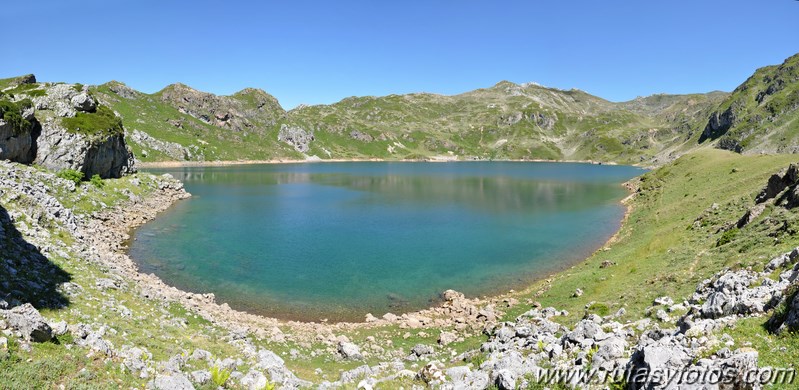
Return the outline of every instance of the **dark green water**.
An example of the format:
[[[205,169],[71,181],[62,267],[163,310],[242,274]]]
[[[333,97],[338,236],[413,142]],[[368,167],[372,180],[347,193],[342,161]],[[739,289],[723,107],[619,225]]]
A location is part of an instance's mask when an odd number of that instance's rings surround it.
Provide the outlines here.
[[[219,302],[227,302],[233,308],[286,319],[317,320],[361,320],[367,311],[379,316],[387,312],[400,313],[429,307],[445,289],[453,289],[475,296],[504,292],[585,258],[617,230],[624,211],[619,202],[627,193],[619,184],[643,172],[634,167],[560,163],[475,162],[450,163],[369,163],[329,163],[162,169],[149,169],[154,173],[169,173],[183,181],[193,197],[176,205],[134,233],[129,253],[145,272],[153,272],[172,285],[190,291],[215,293]]]

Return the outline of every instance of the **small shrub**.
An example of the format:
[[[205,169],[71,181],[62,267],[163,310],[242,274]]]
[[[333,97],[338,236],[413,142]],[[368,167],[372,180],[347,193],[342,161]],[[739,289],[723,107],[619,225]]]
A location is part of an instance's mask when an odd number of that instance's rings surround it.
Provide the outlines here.
[[[737,234],[738,234],[739,230],[738,228],[733,228],[724,232],[718,240],[716,247],[724,245],[733,241]]]
[[[84,177],[84,173],[82,172],[71,169],[66,169],[57,173],[57,177],[74,182],[76,185],[80,185]]]
[[[593,313],[603,317],[609,315],[610,313],[610,309],[607,304],[596,302],[590,305],[587,309],[588,313]]]
[[[231,374],[230,371],[219,367],[215,365],[211,370],[211,379],[213,383],[220,387],[224,386],[224,385],[228,380]]]
[[[98,188],[103,188],[105,184],[104,180],[97,174],[95,174],[91,177],[90,182],[91,184]]]
[[[110,108],[99,104],[95,113],[78,112],[75,117],[62,119],[62,123],[69,132],[88,135],[109,136],[123,134],[124,132],[122,122]]]
[[[19,135],[31,127],[31,123],[23,117],[22,112],[33,105],[30,99],[24,99],[16,103],[5,99],[0,101],[0,118],[11,125],[13,135]]]

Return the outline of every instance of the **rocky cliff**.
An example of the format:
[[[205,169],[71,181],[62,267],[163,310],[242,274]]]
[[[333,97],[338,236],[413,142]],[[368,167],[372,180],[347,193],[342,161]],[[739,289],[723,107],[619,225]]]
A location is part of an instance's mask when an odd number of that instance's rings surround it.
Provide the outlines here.
[[[30,100],[15,102],[3,99],[0,95],[0,160],[5,159],[25,163],[29,163],[33,161],[36,153],[35,140],[39,131],[39,125],[33,114],[34,112]]]
[[[38,84],[33,77],[25,79],[23,83],[5,89],[2,107],[4,120],[0,124],[0,158],[22,163],[35,163],[55,171],[71,169],[83,172],[86,178],[98,175],[103,178],[119,177],[135,169],[132,152],[127,148],[121,123],[114,113],[102,105],[98,105],[85,86],[70,84]]]
[[[796,121],[799,114],[799,54],[785,60],[782,64],[759,69],[747,80],[733,91],[710,115],[706,122],[699,143],[715,140],[719,148],[741,152],[769,152],[798,153],[799,149],[796,129],[799,125]]]

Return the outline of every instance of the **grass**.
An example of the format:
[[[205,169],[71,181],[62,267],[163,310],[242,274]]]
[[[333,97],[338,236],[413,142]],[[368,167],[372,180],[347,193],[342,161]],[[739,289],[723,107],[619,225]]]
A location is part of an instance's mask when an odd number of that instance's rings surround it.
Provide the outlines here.
[[[73,182],[76,185],[80,185],[84,177],[84,173],[82,172],[71,169],[66,169],[57,173],[57,177]]]
[[[17,102],[13,102],[4,98],[3,96],[0,96],[0,118],[11,126],[13,136],[14,135],[18,135],[31,129],[31,123],[23,117],[23,111],[32,107],[32,102],[28,98]]]
[[[46,93],[44,89],[41,89],[41,85],[36,83],[32,84],[20,84],[13,88],[2,91],[6,94],[13,96],[20,95],[24,95],[28,97],[36,97],[45,96]]]
[[[253,128],[245,132],[236,132],[206,123],[162,100],[163,91],[153,94],[138,94],[129,99],[118,95],[111,90],[119,83],[112,82],[91,88],[91,93],[98,96],[120,115],[128,131],[139,130],[163,142],[175,144],[194,150],[191,160],[215,161],[220,160],[263,160],[275,158],[287,158],[302,159],[301,155],[288,146],[277,141],[278,126],[269,122],[274,120],[272,112],[252,120]],[[170,154],[160,151],[145,143],[135,143],[128,137],[128,143],[140,161],[182,161],[184,157],[183,153]],[[256,111],[259,104],[270,101],[270,97],[261,91],[247,90],[230,97],[235,101],[240,101],[242,111]],[[270,102],[266,107],[272,107]],[[173,123],[180,123],[179,127]]]
[[[771,225],[768,218],[786,221],[790,227],[795,221],[794,213],[771,210],[733,236],[727,235],[725,245],[716,246],[723,233],[715,233],[719,228],[738,219],[753,202],[754,196],[765,184],[768,177],[796,160],[796,156],[742,156],[728,152],[709,149],[689,154],[664,167],[645,174],[640,180],[640,191],[630,205],[633,209],[609,250],[599,250],[587,260],[556,275],[552,283],[538,282],[531,287],[525,296],[540,301],[543,305],[568,310],[572,315],[561,320],[570,323],[582,316],[585,307],[593,301],[604,303],[611,314],[623,306],[627,309],[626,320],[638,316],[657,297],[667,295],[678,301],[690,296],[697,283],[725,267],[760,266],[774,256],[799,245],[799,238],[790,230]],[[522,307],[509,312],[505,318],[511,319],[526,310]],[[571,297],[577,288],[584,289],[584,294],[577,298]],[[617,265],[604,268],[599,266],[606,261]],[[533,293],[544,289],[540,297]],[[694,225],[697,219],[704,221]],[[717,209],[711,207],[715,202]]]
[[[92,137],[96,139],[104,139],[112,136],[125,134],[121,119],[109,108],[103,105],[98,105],[96,112],[91,113],[87,112],[77,112],[75,117],[69,118],[69,117],[61,119],[62,124],[70,133],[84,134]]]
[[[769,176],[795,161],[795,156],[743,156],[708,148],[683,157],[674,163],[648,173],[640,179],[640,191],[631,204],[632,210],[610,250],[599,251],[584,262],[553,276],[554,283],[539,282],[518,296],[569,311],[571,316],[558,320],[571,324],[587,312],[604,315],[624,307],[628,310],[623,320],[637,320],[657,296],[669,295],[677,301],[689,296],[698,282],[725,267],[759,267],[775,255],[799,245],[799,241],[791,227],[798,222],[794,213],[777,208],[768,208],[761,217],[741,229],[722,246],[715,245],[723,234],[717,230],[740,217]],[[85,287],[87,292],[71,298],[67,309],[42,311],[44,315],[56,321],[108,323],[114,330],[106,336],[117,348],[123,345],[144,346],[157,362],[201,347],[217,357],[235,356],[241,352],[223,340],[227,332],[178,305],[142,299],[129,284],[118,290],[101,291],[92,288],[96,278],[106,276],[105,270],[82,260],[75,255],[50,259],[73,276],[73,282]],[[69,389],[93,386],[142,387],[145,382],[121,371],[118,361],[89,356],[80,348],[66,349],[54,344],[36,344],[31,353],[19,351],[14,345],[0,361],[0,383],[11,383],[11,389],[30,382],[35,387],[62,384]],[[374,354],[358,362],[338,360],[326,353],[311,356],[310,351],[328,349],[320,341],[306,345],[292,341],[280,343],[253,339],[256,348],[268,348],[284,358],[288,367],[301,378],[315,382],[338,379],[341,371],[379,362]],[[122,202],[130,196],[144,196],[156,187],[150,175],[139,174],[130,177],[104,180],[104,186],[82,186],[72,193],[53,182],[54,195],[80,215],[87,215]],[[765,317],[743,320],[733,329],[725,330],[741,345],[751,345],[760,351],[762,365],[782,366],[799,361],[796,336],[772,336],[764,329]],[[416,344],[436,345],[439,329],[408,330],[393,326],[340,331],[355,343],[364,347],[373,336],[381,347],[388,348],[401,358]],[[487,337],[476,335],[445,347],[435,347],[440,356],[452,356],[477,348]],[[1,199],[4,205],[23,209],[30,206],[22,196],[11,202]],[[402,379],[384,384],[383,389],[398,386],[409,387],[417,382]],[[510,309],[504,318],[511,319],[530,308],[523,304]],[[134,314],[124,318],[114,309],[122,304]],[[288,359],[293,348],[304,352],[301,359]],[[584,289],[583,297],[572,298],[575,288]],[[55,227],[50,227],[52,237],[61,237]],[[617,265],[599,268],[605,260]],[[482,358],[479,354],[471,364],[479,364]]]

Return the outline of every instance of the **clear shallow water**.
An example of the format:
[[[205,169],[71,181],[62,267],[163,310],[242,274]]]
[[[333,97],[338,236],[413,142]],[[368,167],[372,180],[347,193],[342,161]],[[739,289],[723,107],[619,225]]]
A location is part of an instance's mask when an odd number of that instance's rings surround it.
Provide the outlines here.
[[[155,220],[134,231],[129,253],[145,272],[153,272],[170,284],[189,291],[216,293],[218,302],[227,302],[233,308],[281,318],[307,320],[362,320],[366,312],[379,316],[387,312],[400,313],[429,307],[445,289],[454,289],[473,296],[504,292],[586,257],[617,230],[624,211],[619,202],[627,193],[619,184],[644,172],[634,167],[560,163],[473,162],[451,163],[381,163],[372,162],[262,165],[149,169],[152,173],[169,173],[183,181],[192,198],[179,202]]]

